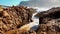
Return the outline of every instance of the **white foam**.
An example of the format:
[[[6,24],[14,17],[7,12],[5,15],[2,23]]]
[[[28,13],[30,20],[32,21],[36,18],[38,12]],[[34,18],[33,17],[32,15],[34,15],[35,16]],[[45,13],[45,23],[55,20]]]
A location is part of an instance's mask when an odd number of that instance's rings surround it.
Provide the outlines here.
[[[32,16],[33,22],[29,23],[29,24],[32,29],[33,26],[35,31],[36,30],[35,26],[37,26],[38,28],[39,22],[39,18],[35,17],[35,16],[38,12],[34,13]]]

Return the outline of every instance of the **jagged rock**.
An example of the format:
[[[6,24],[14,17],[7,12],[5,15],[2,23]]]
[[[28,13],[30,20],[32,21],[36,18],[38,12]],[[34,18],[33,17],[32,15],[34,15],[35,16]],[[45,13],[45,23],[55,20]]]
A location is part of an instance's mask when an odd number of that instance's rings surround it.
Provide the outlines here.
[[[52,8],[46,11],[42,11],[39,13],[35,15],[38,17],[53,17],[51,18],[55,17],[56,18],[59,17],[60,11],[60,7],[56,7]],[[56,16],[57,16],[58,17],[56,17]]]
[[[30,23],[32,20],[31,18],[32,18],[32,14],[36,11],[33,8],[28,8],[23,6],[12,6],[12,7],[8,7],[8,8],[2,8],[4,10],[0,11],[0,32],[2,34],[6,32],[10,32],[6,34],[13,34],[16,28],[17,29],[20,28],[23,25]],[[14,31],[13,30],[14,30]],[[11,32],[11,33],[10,33]]]
[[[48,23],[48,25],[46,24],[40,24],[40,25],[37,31],[37,34],[57,34],[58,33],[59,34],[60,32],[60,27],[59,29],[58,25],[50,25],[50,27]]]
[[[23,31],[23,32],[19,30],[18,30],[14,29],[16,30],[11,30],[6,32],[5,34],[36,34],[36,32],[32,30],[27,31]]]
[[[41,12],[37,14],[37,17],[39,17],[39,22],[40,20],[39,24],[40,23],[39,27],[37,31],[37,34],[59,34],[60,32],[60,7],[56,7],[51,9],[50,9],[46,11]]]
[[[43,11],[35,15],[40,18],[40,23],[46,18],[48,19],[46,20],[55,19],[59,19],[60,17],[60,7],[55,7],[46,11]]]

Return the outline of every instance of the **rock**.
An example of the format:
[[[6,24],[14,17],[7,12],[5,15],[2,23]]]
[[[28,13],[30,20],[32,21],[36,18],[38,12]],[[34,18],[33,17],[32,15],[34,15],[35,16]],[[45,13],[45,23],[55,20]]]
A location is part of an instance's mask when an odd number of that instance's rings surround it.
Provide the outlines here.
[[[12,30],[8,31],[4,34],[36,34],[36,32],[32,30],[27,31],[23,31],[23,32],[19,30]]]
[[[35,34],[37,33],[33,30],[28,30],[30,31],[22,31],[24,32],[20,31],[17,33],[21,34]]]
[[[7,32],[7,34],[14,34],[15,29],[18,29],[23,25],[27,24],[33,21],[32,20],[31,17],[32,19],[32,14],[36,11],[32,8],[28,8],[23,6],[14,6],[6,8],[1,8],[4,10],[0,11],[0,29],[2,34],[2,32],[5,33]],[[18,30],[16,30],[16,31],[17,31]]]
[[[49,10],[38,13],[36,16],[39,17],[39,22],[40,20],[39,24],[40,23],[39,27],[37,31],[37,34],[59,34],[60,32],[60,7],[54,7],[56,8],[49,9]]]
[[[59,19],[60,17],[60,7],[56,7],[52,8],[46,11],[43,11],[37,14],[36,16],[40,18],[40,23],[43,22],[43,21],[46,17],[47,20],[54,19]]]

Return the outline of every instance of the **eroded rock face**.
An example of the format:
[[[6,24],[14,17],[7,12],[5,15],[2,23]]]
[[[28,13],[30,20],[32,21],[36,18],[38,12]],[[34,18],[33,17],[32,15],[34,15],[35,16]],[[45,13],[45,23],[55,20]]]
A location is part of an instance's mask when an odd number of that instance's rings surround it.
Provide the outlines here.
[[[24,32],[17,30],[12,30],[8,31],[4,34],[36,34],[36,32],[32,30],[26,31],[22,31]]]
[[[32,22],[32,19],[31,18],[32,18],[32,14],[34,13],[35,10],[31,8],[28,8],[23,6],[12,6],[13,7],[3,8],[3,10],[2,11],[0,11],[0,34],[5,34],[5,32],[10,32],[11,31],[11,33],[8,33],[8,34],[11,34],[12,33],[15,32],[15,29],[17,29],[20,28],[22,25],[27,24],[29,23]],[[13,31],[14,30],[14,31]],[[7,34],[7,33],[6,33]]]
[[[43,11],[35,15],[35,16],[40,18],[40,24],[42,19],[42,22],[45,18],[50,19],[48,18],[53,19],[59,19],[60,17],[60,7],[55,7],[46,11]]]
[[[46,11],[41,12],[37,15],[39,18],[40,23],[39,21],[40,24],[39,27],[37,31],[37,34],[60,34],[60,7],[55,7],[57,8],[53,8]]]

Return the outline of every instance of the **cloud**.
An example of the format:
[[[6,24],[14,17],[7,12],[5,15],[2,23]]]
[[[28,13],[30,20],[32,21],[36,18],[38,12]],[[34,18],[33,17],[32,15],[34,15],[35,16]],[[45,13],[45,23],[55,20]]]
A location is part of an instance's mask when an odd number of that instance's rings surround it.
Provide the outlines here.
[[[31,0],[27,1],[22,1],[19,5],[27,6],[32,7],[53,7],[60,6],[60,0]]]

